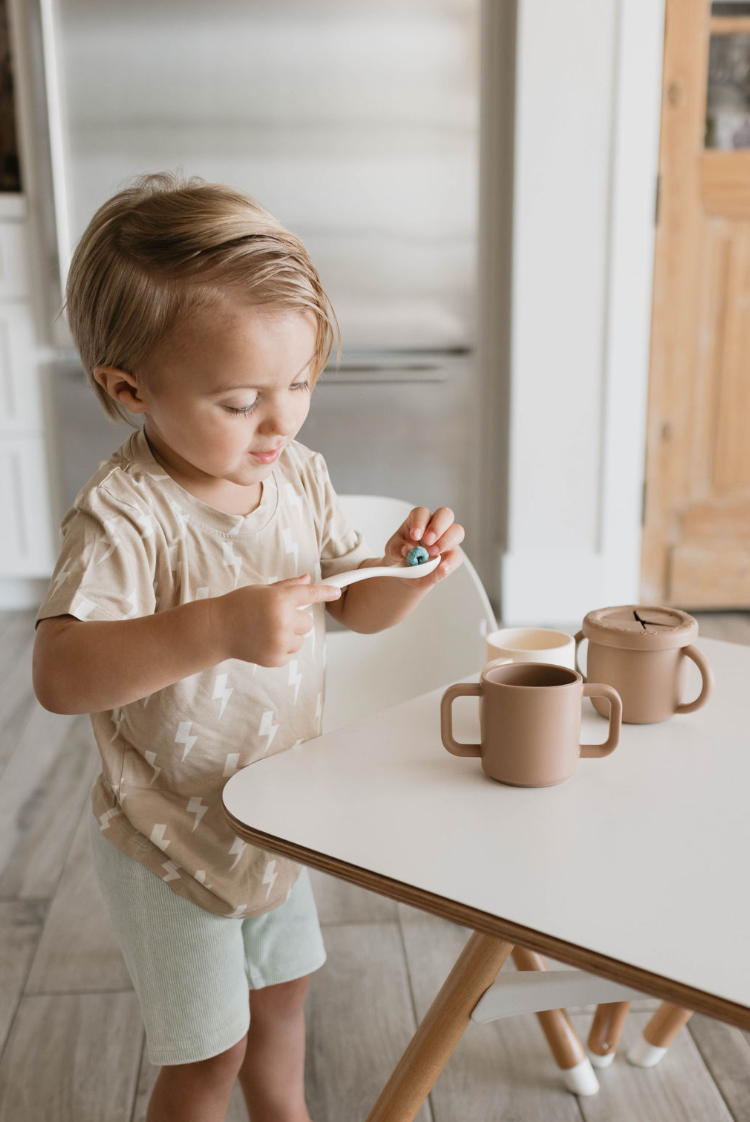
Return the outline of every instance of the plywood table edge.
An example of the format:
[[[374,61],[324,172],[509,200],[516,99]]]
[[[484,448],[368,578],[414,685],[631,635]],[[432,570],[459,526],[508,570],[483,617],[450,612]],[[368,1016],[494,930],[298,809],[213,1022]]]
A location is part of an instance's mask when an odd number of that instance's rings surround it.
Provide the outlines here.
[[[740,1029],[750,1030],[750,1008],[639,968],[458,902],[249,827],[234,817],[222,803],[224,814],[230,826],[244,841],[346,881],[454,923],[501,939],[638,990],[648,995],[724,1022]],[[717,946],[721,944],[721,932],[716,931]]]

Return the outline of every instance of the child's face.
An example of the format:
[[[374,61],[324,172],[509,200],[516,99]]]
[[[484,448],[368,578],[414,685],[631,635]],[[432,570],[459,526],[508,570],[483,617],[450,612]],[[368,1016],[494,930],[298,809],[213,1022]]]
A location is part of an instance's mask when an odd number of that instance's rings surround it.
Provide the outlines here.
[[[147,434],[163,457],[183,473],[210,484],[210,477],[242,486],[254,486],[269,476],[282,448],[294,439],[308,414],[317,328],[315,314],[277,306],[254,307],[233,297],[195,310],[164,339],[149,358],[138,378]]]

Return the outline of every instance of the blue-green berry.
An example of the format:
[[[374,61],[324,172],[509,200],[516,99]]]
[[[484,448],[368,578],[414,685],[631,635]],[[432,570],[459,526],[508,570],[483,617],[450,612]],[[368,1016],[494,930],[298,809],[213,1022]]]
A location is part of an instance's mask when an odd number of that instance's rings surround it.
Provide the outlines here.
[[[424,563],[429,560],[429,555],[427,550],[421,545],[416,545],[409,552],[406,559],[408,565],[412,566]]]

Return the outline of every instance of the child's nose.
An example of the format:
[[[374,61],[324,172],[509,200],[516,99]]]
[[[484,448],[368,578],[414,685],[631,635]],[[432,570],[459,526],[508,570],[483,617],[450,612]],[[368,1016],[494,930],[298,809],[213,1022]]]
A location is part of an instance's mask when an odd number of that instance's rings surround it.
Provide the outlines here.
[[[271,433],[278,433],[285,436],[294,430],[294,418],[293,411],[289,408],[279,405],[270,405],[262,419],[259,426],[261,430]]]

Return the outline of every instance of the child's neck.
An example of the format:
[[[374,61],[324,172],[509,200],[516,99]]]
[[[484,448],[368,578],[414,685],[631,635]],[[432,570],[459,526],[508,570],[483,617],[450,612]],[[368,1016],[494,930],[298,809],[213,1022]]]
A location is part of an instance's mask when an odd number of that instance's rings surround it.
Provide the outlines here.
[[[243,486],[207,475],[195,468],[176,453],[151,432],[144,428],[144,434],[154,457],[172,479],[192,495],[201,501],[227,514],[245,516],[257,508],[261,501],[263,482]]]

